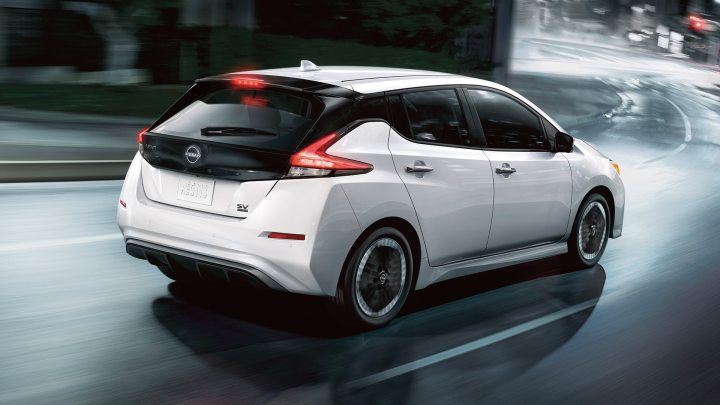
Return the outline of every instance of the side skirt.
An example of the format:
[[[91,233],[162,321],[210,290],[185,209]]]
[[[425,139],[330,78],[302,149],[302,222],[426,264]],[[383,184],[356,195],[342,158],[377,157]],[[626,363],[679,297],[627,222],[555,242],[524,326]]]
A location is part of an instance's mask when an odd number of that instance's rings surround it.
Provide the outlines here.
[[[501,253],[444,265],[436,267],[431,267],[424,269],[428,275],[419,279],[416,288],[418,290],[438,282],[468,275],[496,269],[550,257],[564,254],[568,252],[567,242],[561,242],[533,247],[515,251]]]

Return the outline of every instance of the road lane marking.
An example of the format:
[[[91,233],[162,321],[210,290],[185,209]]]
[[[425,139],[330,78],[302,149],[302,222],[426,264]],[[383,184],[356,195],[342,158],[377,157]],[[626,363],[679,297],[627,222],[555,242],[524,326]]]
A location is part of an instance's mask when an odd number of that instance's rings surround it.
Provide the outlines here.
[[[677,110],[681,116],[684,124],[684,139],[683,143],[671,151],[667,153],[662,155],[642,162],[637,165],[637,167],[641,167],[648,164],[653,163],[657,161],[662,160],[670,156],[678,153],[682,151],[686,148],[688,143],[692,141],[692,129],[690,120],[686,113],[675,103],[667,97],[663,95],[660,95]]]
[[[0,245],[0,253],[8,253],[36,249],[84,244],[114,240],[122,240],[123,238],[122,234],[118,233],[108,233],[110,234],[105,234],[90,236],[71,238],[55,239],[40,241],[16,243]]]
[[[401,375],[405,374],[463,355],[483,348],[493,344],[544,326],[559,320],[579,313],[594,307],[599,299],[592,299],[543,316],[538,318],[453,348],[395,367],[349,382],[343,388],[353,390],[361,389]]]
[[[685,133],[684,142],[687,143],[692,140],[692,134],[691,123],[688,116],[686,114],[678,105],[667,97],[663,96],[663,98],[671,104],[680,114],[683,120],[685,129]]]

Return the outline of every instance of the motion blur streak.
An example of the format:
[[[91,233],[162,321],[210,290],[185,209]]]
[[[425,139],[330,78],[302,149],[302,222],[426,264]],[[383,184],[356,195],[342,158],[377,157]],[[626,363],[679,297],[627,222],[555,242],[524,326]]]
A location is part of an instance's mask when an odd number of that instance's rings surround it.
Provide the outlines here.
[[[121,240],[123,236],[117,233],[113,233],[111,234],[97,235],[84,237],[39,241],[34,241],[24,242],[0,246],[0,253],[14,252],[28,250],[63,246],[84,244],[116,239]]]

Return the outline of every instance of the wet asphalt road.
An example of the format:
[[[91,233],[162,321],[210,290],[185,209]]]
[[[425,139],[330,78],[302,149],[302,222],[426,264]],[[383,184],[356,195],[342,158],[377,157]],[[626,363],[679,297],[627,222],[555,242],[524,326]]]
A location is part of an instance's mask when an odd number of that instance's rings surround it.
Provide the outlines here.
[[[120,181],[0,185],[0,366],[0,403],[291,403],[551,403],[710,403],[720,401],[720,243],[720,175],[720,97],[664,74],[641,75],[630,71],[596,79],[617,90],[626,104],[612,115],[571,129],[574,135],[590,141],[621,164],[628,195],[623,238],[612,240],[598,267],[569,273],[553,258],[447,282],[416,293],[404,314],[385,329],[352,336],[335,329],[324,313],[323,300],[247,290],[231,291],[188,290],[172,283],[150,265],[126,255],[114,221]],[[383,371],[409,364],[417,365],[413,371],[383,380]],[[479,342],[478,348],[453,357],[448,350]],[[417,362],[438,357],[445,360],[424,367]],[[613,51],[593,49],[595,55],[614,57]],[[564,311],[572,314],[553,321],[553,316]]]

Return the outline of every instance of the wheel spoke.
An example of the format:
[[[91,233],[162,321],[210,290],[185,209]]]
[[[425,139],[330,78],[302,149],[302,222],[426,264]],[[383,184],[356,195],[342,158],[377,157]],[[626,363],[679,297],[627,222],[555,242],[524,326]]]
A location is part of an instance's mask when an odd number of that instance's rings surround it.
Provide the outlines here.
[[[381,238],[372,243],[365,251],[359,263],[355,279],[356,300],[360,308],[366,315],[375,317],[383,315],[391,310],[397,302],[402,292],[405,281],[406,264],[404,250],[398,242],[390,238]]]

